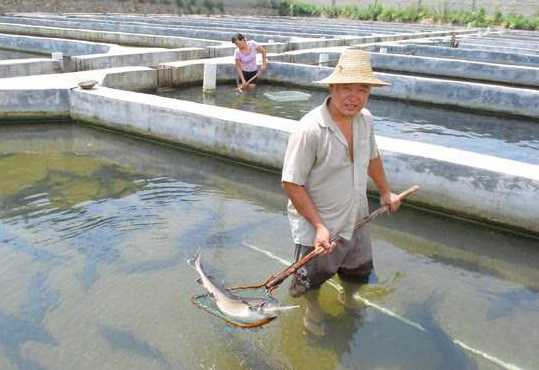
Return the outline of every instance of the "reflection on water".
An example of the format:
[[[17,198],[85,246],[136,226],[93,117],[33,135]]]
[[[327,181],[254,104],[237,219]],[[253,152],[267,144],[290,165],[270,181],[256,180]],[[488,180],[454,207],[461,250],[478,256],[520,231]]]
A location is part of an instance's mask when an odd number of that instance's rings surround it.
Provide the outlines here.
[[[510,118],[468,113],[399,101],[370,98],[368,107],[375,116],[376,133],[383,136],[423,142],[466,150],[539,165],[539,120]],[[319,90],[302,90],[311,94],[310,100],[295,102],[276,102],[267,98],[263,93],[290,90],[300,91],[298,87],[259,84],[254,92],[237,94],[231,85],[219,85],[215,95],[205,96],[198,86],[157,93],[159,95],[249,111],[297,120],[314,107],[321,104],[327,94]]]
[[[18,59],[35,58],[44,58],[49,57],[49,55],[19,51],[16,50],[0,49],[0,60]]]
[[[271,256],[291,259],[292,247],[278,176],[110,133],[71,125],[19,125],[0,126],[0,293],[0,369],[5,370],[48,369],[384,369],[497,369],[498,365],[455,344],[456,338],[497,358],[530,370],[535,362],[539,335],[531,324],[539,319],[537,242],[407,209],[392,217],[379,218],[371,227],[378,281],[359,290],[364,306],[350,312],[337,303],[337,290],[328,284],[321,290],[321,303],[330,335],[319,339],[303,334],[303,300],[288,297],[285,284],[274,293],[283,305],[300,304],[302,308],[284,314],[265,327],[254,331],[232,328],[193,305],[189,299],[203,290],[195,281],[197,275],[185,262],[200,249],[214,278],[231,286],[258,283],[285,267]],[[254,245],[270,254],[261,253],[245,245]]]

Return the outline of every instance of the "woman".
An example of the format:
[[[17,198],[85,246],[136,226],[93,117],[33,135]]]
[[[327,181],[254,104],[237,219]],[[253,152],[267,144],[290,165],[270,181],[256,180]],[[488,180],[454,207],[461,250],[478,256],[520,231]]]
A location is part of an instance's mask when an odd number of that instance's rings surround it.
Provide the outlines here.
[[[238,90],[242,91],[243,89],[250,90],[255,88],[258,71],[256,60],[257,53],[261,53],[263,60],[261,68],[261,72],[266,69],[267,63],[266,51],[264,47],[260,46],[253,40],[247,41],[243,35],[238,33],[232,37],[232,41],[237,47],[234,53],[235,67],[239,77],[238,82]]]

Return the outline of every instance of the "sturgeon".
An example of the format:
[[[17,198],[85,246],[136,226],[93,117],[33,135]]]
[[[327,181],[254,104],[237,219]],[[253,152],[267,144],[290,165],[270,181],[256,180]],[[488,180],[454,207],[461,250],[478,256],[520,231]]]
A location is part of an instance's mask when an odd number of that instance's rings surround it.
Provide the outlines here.
[[[291,306],[281,306],[276,299],[269,296],[262,298],[247,298],[236,295],[219,284],[206,274],[202,266],[200,253],[194,259],[193,265],[200,277],[200,282],[214,300],[218,308],[225,316],[243,324],[254,324],[265,321],[268,321],[277,317],[279,313],[301,307],[297,305]]]

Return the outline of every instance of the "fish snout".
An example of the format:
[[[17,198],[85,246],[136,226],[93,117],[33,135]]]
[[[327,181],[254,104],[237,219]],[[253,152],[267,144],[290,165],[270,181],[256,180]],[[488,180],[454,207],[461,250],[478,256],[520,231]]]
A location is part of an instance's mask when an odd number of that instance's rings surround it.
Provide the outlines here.
[[[291,310],[296,309],[300,307],[299,305],[286,306],[274,305],[271,305],[267,306],[263,306],[262,305],[261,310],[265,315],[272,316],[276,316],[282,312]]]

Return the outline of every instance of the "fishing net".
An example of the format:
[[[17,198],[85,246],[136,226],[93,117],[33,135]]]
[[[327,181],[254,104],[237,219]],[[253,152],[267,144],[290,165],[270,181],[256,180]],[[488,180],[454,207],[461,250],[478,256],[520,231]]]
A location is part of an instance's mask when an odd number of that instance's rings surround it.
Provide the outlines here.
[[[303,266],[324,252],[323,248],[315,248],[309,253],[290,265],[282,271],[269,277],[266,281],[261,284],[257,285],[229,288],[227,290],[234,295],[241,298],[248,298],[265,299],[269,301],[278,302],[271,294],[286,278],[295,273]],[[258,321],[242,322],[225,315],[218,307],[215,302],[209,294],[203,294],[192,297],[192,302],[200,308],[234,326],[242,328],[253,328],[262,326],[272,321],[276,317],[270,317]],[[384,205],[371,213],[362,219],[355,225],[354,229],[357,229],[368,223],[378,216],[389,211],[389,205]],[[403,199],[408,195],[412,194],[418,190],[419,186],[414,186],[398,195],[399,199]],[[337,241],[338,237],[334,234],[330,241]]]
[[[280,102],[287,102],[306,101],[310,99],[310,94],[298,91],[279,91],[277,92],[267,92],[263,94],[268,98],[273,101]]]
[[[244,322],[236,320],[226,315],[219,309],[214,300],[209,294],[200,294],[192,297],[191,301],[200,308],[214,316],[219,318],[231,325],[242,328],[255,328],[266,324],[272,321],[276,317],[273,317],[253,322]],[[268,294],[264,286],[260,287],[246,287],[228,288],[227,290],[231,293],[242,298],[259,298],[265,296],[272,300],[276,300],[272,296]]]

